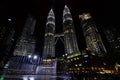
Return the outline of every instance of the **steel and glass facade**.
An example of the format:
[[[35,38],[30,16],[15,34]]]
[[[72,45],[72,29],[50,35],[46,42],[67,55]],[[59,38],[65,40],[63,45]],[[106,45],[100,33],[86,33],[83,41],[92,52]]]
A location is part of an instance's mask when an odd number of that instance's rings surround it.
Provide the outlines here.
[[[63,24],[64,38],[65,50],[67,54],[70,54],[75,52],[78,51],[78,48],[76,36],[74,28],[73,19],[72,21],[72,16],[68,7],[66,6],[65,5],[63,12]]]

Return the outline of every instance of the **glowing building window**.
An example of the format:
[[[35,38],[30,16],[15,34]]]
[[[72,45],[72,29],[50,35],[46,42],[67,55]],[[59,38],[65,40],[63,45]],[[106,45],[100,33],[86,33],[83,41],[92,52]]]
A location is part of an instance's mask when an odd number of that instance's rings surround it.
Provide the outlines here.
[[[103,64],[104,65],[106,66],[107,65],[104,61]]]
[[[77,70],[80,70],[80,68],[77,68]]]
[[[86,59],[85,63],[89,62],[87,61]]]
[[[82,64],[79,64],[79,66],[82,66]]]
[[[70,62],[70,60],[66,61],[69,62]]]
[[[75,64],[76,67],[79,65]]]
[[[77,57],[77,60],[79,60],[79,57]]]
[[[76,60],[76,58],[73,59]]]
[[[88,55],[84,55],[84,57],[88,57]]]

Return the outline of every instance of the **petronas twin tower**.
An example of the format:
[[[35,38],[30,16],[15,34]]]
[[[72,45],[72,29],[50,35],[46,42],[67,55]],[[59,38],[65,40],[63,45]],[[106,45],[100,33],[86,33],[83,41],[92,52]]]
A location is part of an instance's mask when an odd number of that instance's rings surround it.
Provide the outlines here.
[[[46,25],[44,39],[44,43],[42,56],[39,56],[45,59],[53,57],[56,58],[55,53],[58,54],[55,51],[56,38],[58,39],[59,38],[62,36],[64,37],[62,41],[64,44],[65,52],[66,56],[68,54],[74,53],[78,51],[79,51],[77,43],[77,41],[75,33],[74,26],[71,13],[70,12],[69,8],[65,5],[64,9],[63,10],[63,32],[60,34],[59,35],[55,33],[55,27],[56,29],[55,21],[55,17],[53,9],[50,10],[48,14]],[[86,40],[87,48],[94,53],[100,56],[103,56],[106,51],[106,50],[98,32],[97,28],[96,28],[90,15],[86,14],[82,14],[84,15],[80,15],[81,23],[81,25],[83,29],[84,36]],[[36,55],[35,52],[35,45],[36,43],[34,37],[32,36],[33,34],[36,22],[36,20],[33,16],[29,15],[26,21],[26,23],[23,30],[22,34],[17,43],[16,48],[14,51],[14,55],[23,56],[32,56]],[[100,37],[97,37],[98,36]]]
[[[75,34],[73,22],[71,14],[69,9],[66,5],[63,11],[63,33],[62,33],[64,36],[64,41],[65,49],[68,55],[69,54],[70,54],[76,51],[78,51],[78,48]],[[55,34],[56,36],[55,31],[55,16],[53,10],[51,9],[48,15],[47,20],[45,32],[45,34],[44,47],[43,58],[51,57],[55,57]]]
[[[75,33],[74,26],[72,18],[72,16],[68,7],[66,6],[65,5],[63,12],[63,32],[60,34],[59,35],[55,33],[55,27],[56,29],[55,20],[55,16],[53,10],[51,9],[48,14],[45,31],[44,39],[44,43],[42,56],[37,56],[39,55],[35,54],[34,48],[35,50],[35,44],[36,44],[35,40],[33,36],[34,28],[36,23],[36,19],[33,16],[29,15],[26,21],[26,23],[23,30],[22,34],[18,41],[16,45],[16,49],[14,51],[14,55],[9,61],[9,70],[14,72],[15,74],[17,73],[34,74],[56,74],[57,66],[57,61],[55,53],[57,54],[57,52],[55,52],[56,38],[58,39],[59,38],[62,36],[64,37],[62,41],[64,43],[65,55],[67,56],[72,55],[77,52],[79,51],[77,43],[76,35]],[[103,43],[102,42],[100,38],[96,37],[97,35],[98,37],[98,32],[96,31],[95,33],[96,28],[92,28],[95,26],[91,24],[93,23],[88,23],[87,19],[90,18],[90,17],[82,15],[83,16],[79,17],[87,20],[83,23],[82,21],[82,25],[84,30],[84,36],[86,37],[86,41],[88,45],[87,45],[90,50],[94,52],[96,52],[93,50],[97,50],[99,53],[99,46],[104,52],[104,48],[103,45],[99,45]],[[94,34],[93,32],[94,30]],[[62,57],[61,55],[60,57]]]

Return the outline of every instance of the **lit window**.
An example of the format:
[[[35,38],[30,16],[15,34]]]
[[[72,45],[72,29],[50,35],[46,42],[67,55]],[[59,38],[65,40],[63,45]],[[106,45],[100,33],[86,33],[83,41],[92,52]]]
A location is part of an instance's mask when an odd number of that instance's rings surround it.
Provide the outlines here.
[[[11,21],[10,17],[8,20],[9,21]]]
[[[79,66],[82,66],[82,64],[79,64]]]
[[[76,67],[79,65],[75,64]]]
[[[103,64],[103,65],[107,65],[104,61]]]
[[[70,62],[70,60],[67,61]]]
[[[80,68],[77,68],[77,70],[80,70]]]
[[[84,57],[88,57],[88,55],[84,55]]]
[[[76,60],[76,58],[73,59]]]
[[[89,62],[87,61],[86,59],[85,63]]]
[[[77,59],[78,60],[79,60],[78,56]]]

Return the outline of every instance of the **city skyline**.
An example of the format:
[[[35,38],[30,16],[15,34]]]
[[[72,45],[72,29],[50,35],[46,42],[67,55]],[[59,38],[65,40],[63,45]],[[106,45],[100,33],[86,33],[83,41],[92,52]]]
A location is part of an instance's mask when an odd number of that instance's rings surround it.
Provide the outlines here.
[[[92,79],[90,80],[105,79],[113,79],[117,80],[120,79],[120,39],[120,30],[119,26],[120,26],[119,20],[118,5],[112,1],[108,1],[98,0],[100,1],[92,0],[93,1],[85,0],[28,0],[30,1],[22,0],[0,0],[0,40],[0,71],[1,77],[0,75],[0,80],[4,80],[8,79],[15,80],[21,79],[19,80],[52,80],[50,79],[59,80],[79,80],[79,79],[83,80]]]
[[[85,44],[83,34],[84,33],[78,33],[83,31],[82,30],[79,19],[79,15],[85,12],[89,12],[92,16],[98,28],[102,28],[106,26],[113,25],[114,27],[120,24],[115,20],[118,15],[117,16],[116,7],[118,6],[111,6],[111,3],[107,3],[107,1],[94,1],[96,0],[90,1],[86,0],[82,1],[76,0],[60,0],[62,1],[50,0],[41,1],[35,0],[30,0],[29,2],[21,0],[16,1],[12,0],[13,1],[4,0],[6,1],[0,2],[4,4],[5,5],[1,5],[1,10],[4,11],[0,13],[1,15],[2,16],[0,21],[5,23],[9,22],[6,20],[8,19],[10,18],[12,20],[10,26],[14,27],[16,32],[17,33],[15,38],[17,39],[18,37],[16,36],[20,35],[21,30],[25,23],[25,19],[26,19],[28,13],[30,13],[34,16],[35,16],[37,20],[37,25],[36,23],[34,35],[35,35],[37,41],[36,50],[37,51],[40,53],[41,53],[43,49],[42,48],[43,43],[44,39],[45,26],[47,14],[52,7],[55,13],[56,22],[56,33],[61,33],[62,31],[63,26],[62,23],[62,13],[64,6],[65,5],[66,5],[70,8],[71,12],[71,13],[73,17],[75,28],[76,33],[78,42],[79,42],[78,45],[79,49],[85,49],[86,46],[84,46]],[[5,19],[7,19],[2,21],[2,17]],[[61,51],[57,50],[60,52],[63,52]],[[9,3],[6,3],[7,2]]]

